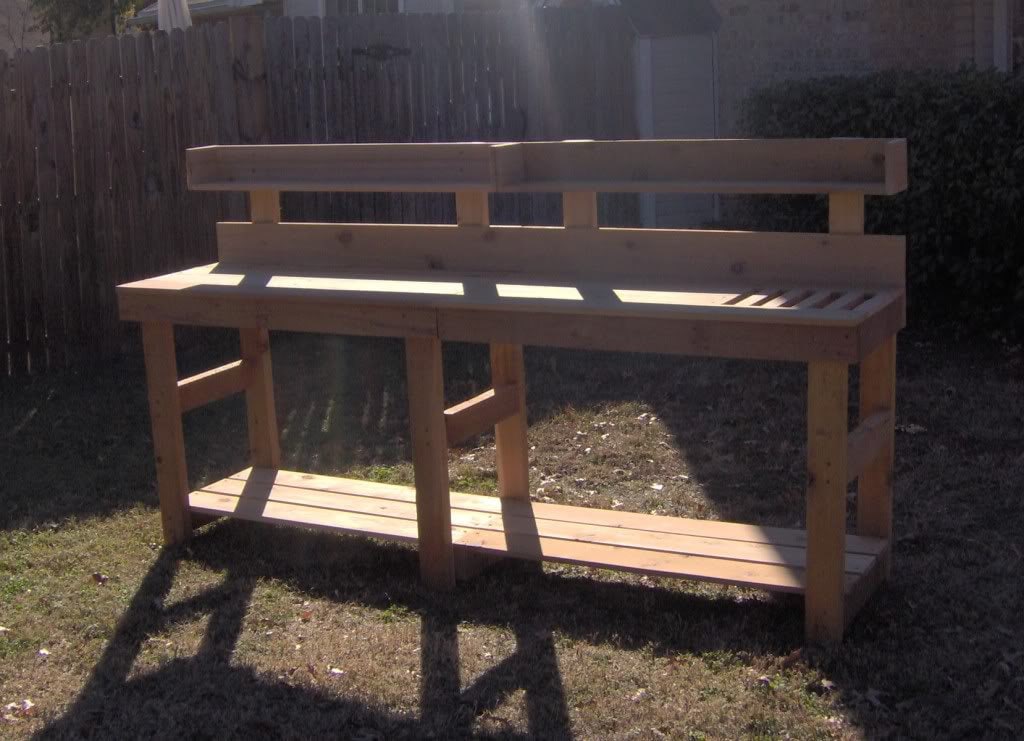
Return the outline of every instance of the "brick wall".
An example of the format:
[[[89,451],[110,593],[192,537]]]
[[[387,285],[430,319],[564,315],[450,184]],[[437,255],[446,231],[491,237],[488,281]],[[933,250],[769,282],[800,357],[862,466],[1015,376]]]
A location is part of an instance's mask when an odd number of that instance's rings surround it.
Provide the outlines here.
[[[739,104],[751,91],[775,81],[841,74],[863,74],[886,68],[940,68],[951,69],[984,56],[986,43],[991,61],[991,0],[713,0],[723,19],[719,37],[720,124],[722,136],[736,135]],[[988,23],[979,20],[988,6]]]

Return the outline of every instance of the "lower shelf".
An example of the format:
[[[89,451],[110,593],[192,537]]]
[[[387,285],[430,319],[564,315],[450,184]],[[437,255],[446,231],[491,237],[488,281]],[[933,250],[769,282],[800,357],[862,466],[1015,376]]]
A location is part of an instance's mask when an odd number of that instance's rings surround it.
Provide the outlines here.
[[[648,515],[525,501],[507,501],[496,497],[451,493],[452,540],[456,546],[516,558],[551,561],[798,593],[803,592],[806,563],[806,533],[802,530],[788,529]],[[190,507],[193,512],[263,522],[298,525],[409,542],[418,540],[414,488],[272,469],[247,469],[190,493]],[[875,581],[889,545],[882,539],[846,535],[846,593],[854,594]]]

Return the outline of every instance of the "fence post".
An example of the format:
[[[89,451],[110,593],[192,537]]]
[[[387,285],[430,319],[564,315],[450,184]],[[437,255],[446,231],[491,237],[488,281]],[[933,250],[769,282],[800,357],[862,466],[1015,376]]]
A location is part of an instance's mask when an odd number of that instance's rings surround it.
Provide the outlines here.
[[[237,112],[239,141],[243,144],[270,144],[268,116],[268,93],[264,49],[265,44],[264,23],[262,17],[246,16],[234,16],[229,19],[232,64]]]

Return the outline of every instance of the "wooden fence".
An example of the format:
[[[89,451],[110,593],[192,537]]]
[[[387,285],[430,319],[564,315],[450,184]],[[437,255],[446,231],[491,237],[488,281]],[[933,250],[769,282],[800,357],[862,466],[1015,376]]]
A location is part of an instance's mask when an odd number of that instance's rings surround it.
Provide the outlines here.
[[[214,221],[246,218],[244,195],[191,192],[185,190],[184,149],[211,143],[381,142],[633,137],[632,32],[618,9],[547,10],[531,14],[359,15],[319,18],[235,18],[228,24],[198,26],[185,32],[138,34],[42,47],[0,61],[0,376],[62,367],[119,351],[127,334],[117,319],[113,287],[121,282],[215,260]],[[285,218],[332,221],[453,221],[454,199],[442,196],[351,194],[285,194]],[[496,222],[558,223],[560,204],[546,196],[502,196],[493,203]],[[633,199],[608,196],[601,204],[606,223],[632,223],[637,217]]]

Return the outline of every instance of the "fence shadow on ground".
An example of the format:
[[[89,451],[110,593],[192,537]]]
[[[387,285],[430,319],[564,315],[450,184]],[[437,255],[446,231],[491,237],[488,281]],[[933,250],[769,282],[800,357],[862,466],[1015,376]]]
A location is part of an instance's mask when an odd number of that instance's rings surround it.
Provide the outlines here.
[[[233,738],[278,734],[285,728],[295,737],[416,738],[477,738],[476,719],[523,689],[528,732],[501,732],[501,738],[571,738],[572,731],[555,649],[554,634],[627,648],[653,647],[656,653],[785,650],[800,645],[799,623],[785,604],[773,602],[737,604],[734,600],[697,598],[642,586],[545,575],[536,565],[507,563],[478,578],[473,587],[442,597],[421,587],[414,550],[365,540],[234,522],[218,522],[206,528],[188,547],[162,551],[136,592],[85,687],[71,708],[39,734],[39,738],[94,737],[224,737],[223,729],[233,729]],[[398,604],[419,616],[421,652],[419,714],[401,713],[290,684],[231,662],[256,582],[276,579],[312,598],[355,603],[384,611]],[[508,628],[515,636],[516,650],[463,687],[460,675],[458,624],[478,623]],[[132,667],[147,639],[175,623],[199,619],[208,616],[204,638],[194,656],[172,660],[154,672],[132,676]],[[187,561],[226,572],[220,585],[179,602],[165,605],[180,566]],[[342,577],[322,564],[342,561],[350,566],[350,574]],[[507,589],[511,579],[524,587],[513,594]],[[771,647],[761,643],[764,635],[778,636]],[[304,548],[294,548],[296,537],[306,541]]]

